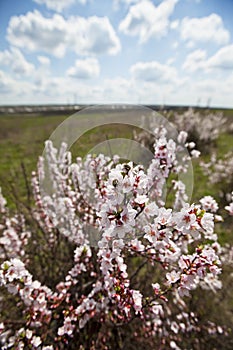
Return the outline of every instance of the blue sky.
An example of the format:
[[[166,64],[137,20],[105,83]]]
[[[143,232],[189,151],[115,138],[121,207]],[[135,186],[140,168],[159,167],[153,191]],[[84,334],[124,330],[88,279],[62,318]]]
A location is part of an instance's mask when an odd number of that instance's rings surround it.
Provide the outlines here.
[[[87,103],[95,104],[104,103],[163,104],[233,107],[233,0],[75,0],[0,0],[0,104]]]

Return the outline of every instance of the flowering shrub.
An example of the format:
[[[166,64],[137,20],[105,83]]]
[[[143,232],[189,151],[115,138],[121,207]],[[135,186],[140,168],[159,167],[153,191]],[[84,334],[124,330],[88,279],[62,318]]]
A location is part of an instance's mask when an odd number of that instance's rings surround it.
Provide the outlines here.
[[[210,146],[213,145],[214,141],[218,138],[219,134],[224,131],[226,127],[225,122],[226,124],[226,118],[224,118],[222,112],[215,113],[211,112],[203,116],[203,112],[194,111],[191,107],[189,109],[181,114],[174,112],[174,122],[180,131],[184,130],[188,133],[190,141],[194,141],[198,148],[201,152],[205,151],[209,151]]]
[[[188,171],[185,163],[181,166],[178,160],[179,154],[185,146],[187,134],[183,132],[179,134],[177,143],[166,137],[166,132],[161,130],[154,146],[154,156],[147,170],[131,162],[121,163],[119,157],[87,156],[86,161],[79,158],[74,163],[64,143],[59,151],[55,149],[50,141],[46,142],[45,157],[39,159],[38,171],[32,175],[32,185],[36,205],[25,213],[11,217],[0,192],[1,231],[0,246],[1,267],[0,272],[0,284],[5,291],[3,298],[8,301],[7,310],[1,300],[2,318],[0,325],[2,349],[121,349],[148,348],[178,349],[182,346],[190,346],[190,340],[198,347],[203,340],[194,334],[203,333],[223,334],[224,330],[213,323],[200,326],[198,314],[189,311],[188,298],[194,289],[200,288],[216,290],[222,287],[218,277],[221,272],[221,262],[219,256],[221,249],[214,231],[214,220],[218,206],[214,199],[208,196],[201,199],[199,204],[188,204],[184,182],[173,179],[174,208],[167,208],[164,191],[168,177]]]
[[[148,123],[148,119],[142,117],[142,121],[141,125],[143,129],[142,131],[138,133],[139,132],[134,131],[134,139],[145,147],[149,149],[153,152],[154,152],[154,137],[159,138],[164,136],[163,134],[165,130],[163,126],[159,125],[158,126],[158,121],[155,119],[150,119],[149,121],[149,125],[147,125]],[[189,153],[191,157],[190,159],[193,158],[198,158],[200,155],[200,151],[197,150],[195,142],[191,141],[191,142],[188,141],[189,137],[189,134],[185,131],[181,130],[177,136],[177,141],[182,144]],[[184,162],[186,161],[187,163],[187,159],[185,159]],[[179,149],[178,147],[177,152]]]
[[[187,144],[191,150],[195,147],[203,153],[210,151],[210,146],[213,146],[215,140],[217,139],[221,132],[224,132],[226,128],[226,118],[224,118],[222,112],[216,113],[212,113],[208,112],[203,117],[203,112],[194,111],[191,107],[183,113],[181,113],[175,111],[172,115],[170,112],[164,111],[165,116],[172,120],[180,132],[182,131],[187,133]],[[149,125],[145,125],[148,123],[148,120],[142,117],[142,127],[144,130],[139,133],[134,133],[135,139],[140,142],[145,146],[150,147],[152,150],[154,141],[153,135],[158,129],[158,122],[157,118],[151,119],[150,118]],[[145,127],[152,132],[151,133],[145,132]]]
[[[231,195],[227,196],[229,197],[229,203],[226,207],[225,205],[225,208],[229,213],[232,217],[233,215],[233,193],[232,191]]]
[[[224,203],[227,199],[229,202],[232,196],[228,193],[233,189],[233,180],[232,176],[233,170],[233,153],[231,151],[225,155],[223,159],[219,158],[218,160],[215,153],[212,154],[209,162],[200,162],[204,175],[208,176],[208,179],[211,184],[216,185],[219,191],[219,196],[223,199]],[[229,196],[229,200],[228,199]]]
[[[220,183],[228,186],[232,184],[233,185],[232,181],[233,165],[233,156],[232,152],[230,152],[225,155],[223,159],[217,159],[217,157],[215,153],[212,154],[209,162],[202,162],[200,163],[202,167],[204,174],[208,176],[209,180],[212,184],[216,184]]]

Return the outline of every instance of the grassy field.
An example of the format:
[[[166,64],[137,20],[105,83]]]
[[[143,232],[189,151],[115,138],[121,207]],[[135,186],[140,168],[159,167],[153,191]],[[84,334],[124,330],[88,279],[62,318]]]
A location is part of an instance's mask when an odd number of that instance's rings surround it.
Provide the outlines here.
[[[42,115],[18,115],[14,114],[12,115],[0,115],[0,182],[4,194],[8,200],[11,206],[13,202],[11,195],[12,191],[11,185],[17,187],[21,197],[24,197],[26,193],[26,189],[22,165],[29,178],[32,170],[35,170],[38,156],[43,153],[44,141],[49,137],[51,133],[67,116],[50,116],[46,117]]]
[[[53,115],[33,114],[24,114],[0,115],[0,185],[6,198],[8,199],[10,206],[13,206],[12,191],[12,186],[16,187],[20,197],[26,198],[25,173],[30,180],[30,173],[36,169],[38,157],[43,154],[44,143],[50,136],[55,129],[70,115]],[[94,128],[82,136],[75,142],[71,148],[73,159],[78,156],[83,156],[97,144],[113,138],[122,137],[132,139],[133,135],[132,131],[132,127],[116,124]]]
[[[31,114],[25,114],[0,115],[0,182],[4,193],[8,198],[7,184],[13,180],[20,184],[22,196],[24,193],[23,176],[22,163],[30,178],[31,171],[35,170],[38,157],[43,152],[45,140],[49,138],[52,133],[69,115],[55,115]],[[73,157],[85,155],[87,151],[91,149],[98,144],[112,138],[123,137],[131,139],[133,136],[133,131],[131,126],[114,125],[109,125],[93,129],[81,137],[71,148]],[[217,187],[213,188],[206,180],[203,176],[202,172],[197,162],[193,162],[194,172],[194,189],[193,200],[196,200],[202,196],[208,194],[217,195]],[[221,157],[228,152],[233,149],[233,138],[232,133],[227,132],[220,135],[213,150]],[[233,110],[227,110],[223,112],[227,118],[229,125],[233,120]],[[203,159],[207,160],[210,155],[203,155]]]

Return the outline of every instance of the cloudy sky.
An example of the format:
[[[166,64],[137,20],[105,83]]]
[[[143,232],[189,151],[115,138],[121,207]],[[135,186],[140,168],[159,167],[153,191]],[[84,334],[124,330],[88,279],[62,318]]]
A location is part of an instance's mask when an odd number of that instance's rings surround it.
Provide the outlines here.
[[[16,0],[0,0],[0,104],[87,103],[108,103],[165,104],[233,107],[233,0]]]

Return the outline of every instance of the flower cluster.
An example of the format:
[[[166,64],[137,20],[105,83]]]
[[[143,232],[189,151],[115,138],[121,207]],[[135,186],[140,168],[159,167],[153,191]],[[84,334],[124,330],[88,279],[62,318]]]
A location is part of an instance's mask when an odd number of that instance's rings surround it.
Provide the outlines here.
[[[231,205],[232,200],[230,192],[232,191],[233,187],[233,180],[232,176],[233,170],[233,153],[232,152],[225,154],[224,158],[218,158],[214,152],[212,155],[209,162],[200,162],[201,167],[203,172],[205,176],[207,176],[210,183],[215,185],[219,193],[219,196],[222,200],[223,204],[227,202],[230,204],[226,208],[231,215],[232,211],[232,203]]]
[[[192,108],[191,108],[181,113],[176,111],[171,113],[165,110],[163,113],[167,119],[171,120],[179,131],[187,134],[188,140],[186,147],[190,147],[191,150],[196,146],[199,151],[204,152],[208,152],[213,144],[220,134],[226,130],[226,119],[221,112],[214,113],[212,112],[208,112],[203,117],[203,112],[196,111]],[[153,149],[154,135],[156,136],[156,130],[160,129],[161,122],[157,115],[154,119],[150,119],[142,117],[142,125],[143,131],[139,133],[134,132],[134,136],[136,140],[151,149]],[[167,122],[166,128],[169,129],[169,125]],[[147,132],[144,130],[148,130]]]
[[[217,157],[215,153],[213,153],[211,157],[209,162],[201,162],[201,164],[204,174],[208,176],[211,183],[215,184],[223,182],[229,184],[232,182],[233,162],[233,155],[231,151],[230,153],[226,154],[223,159],[217,159]]]
[[[230,196],[229,194],[230,200],[229,201],[230,203],[226,206],[225,207],[225,208],[229,213],[232,217],[233,215],[233,191]]]
[[[30,237],[30,231],[26,229],[25,220],[24,215],[15,215],[10,217],[8,210],[6,206],[6,201],[1,192],[1,187],[0,190],[0,233],[1,231],[0,240],[0,259],[2,260],[10,258],[16,258],[16,257],[20,258],[24,261],[28,258],[25,252],[25,248],[28,244],[28,240]]]
[[[166,138],[166,132],[161,128],[154,143],[154,157],[147,169],[132,163],[121,163],[116,155],[113,159],[101,155],[94,157],[89,155],[84,161],[80,157],[73,164],[71,155],[64,143],[58,152],[50,141],[46,142],[44,158],[39,159],[37,174],[33,172],[32,183],[36,206],[30,212],[38,227],[37,235],[28,234],[22,223],[20,232],[16,230],[12,233],[15,221],[8,218],[5,200],[0,195],[0,208],[3,218],[1,244],[7,255],[1,254],[0,285],[17,299],[22,327],[7,319],[2,319],[0,340],[4,349],[54,349],[110,349],[112,342],[121,342],[118,330],[135,322],[135,340],[142,332],[162,349],[177,348],[180,343],[180,334],[200,331],[196,315],[182,311],[186,308],[186,298],[197,286],[215,291],[222,286],[218,278],[221,271],[221,264],[219,256],[221,252],[214,229],[214,221],[218,205],[212,197],[208,196],[201,199],[199,204],[188,204],[184,183],[180,180],[172,180],[174,195],[174,207],[167,207],[164,189],[170,175],[185,173],[187,169],[186,161],[190,160],[190,156],[182,153],[186,143],[187,133],[183,132],[179,134],[177,144],[174,140]],[[47,244],[47,250],[42,246],[41,262],[49,270],[49,276],[42,276],[44,283],[30,272],[30,259],[24,259],[24,245],[30,251],[30,244],[34,245],[36,240]],[[178,305],[173,319],[169,303]],[[36,250],[38,257],[40,262],[40,251]]]
[[[175,111],[174,118],[174,122],[176,126],[177,126],[179,130],[185,130],[189,135],[190,140],[194,141],[197,145],[199,150],[206,149],[206,146],[210,146],[218,137],[220,133],[226,129],[226,118],[224,118],[222,112],[215,113],[209,112],[204,116],[200,111],[195,111],[191,108],[181,114],[176,112]]]

